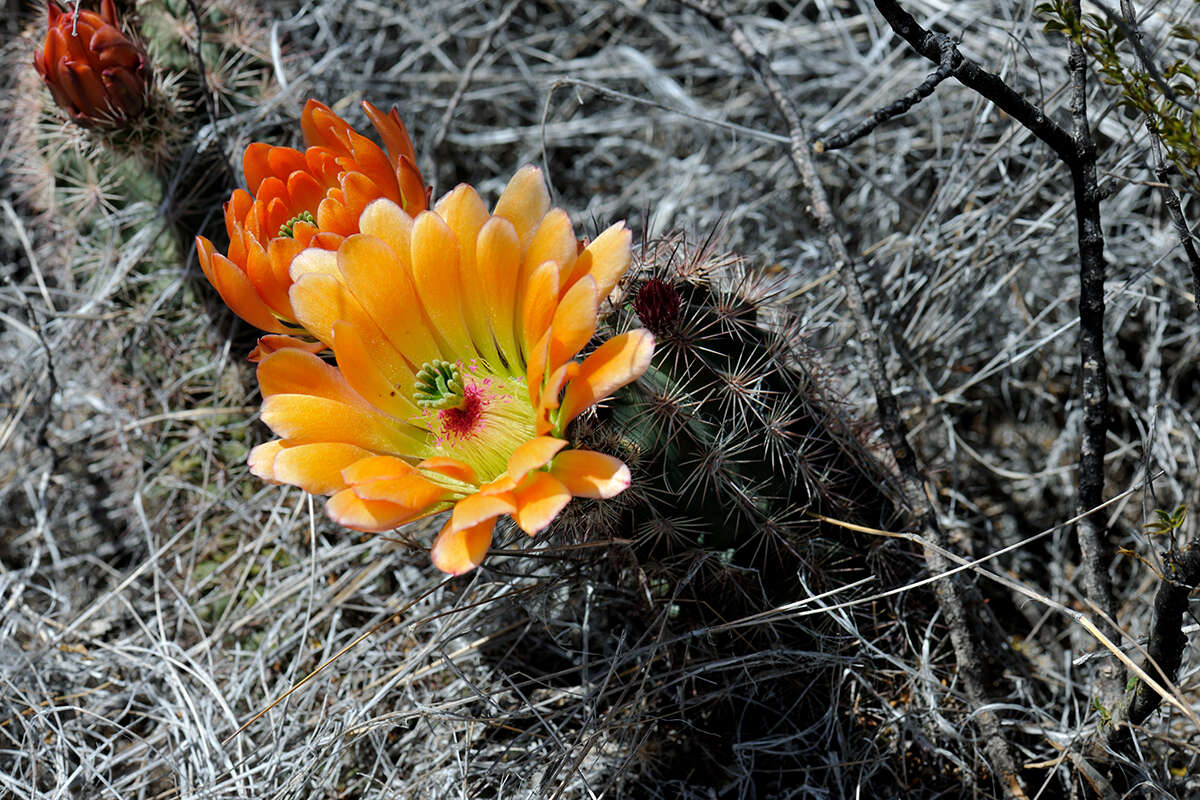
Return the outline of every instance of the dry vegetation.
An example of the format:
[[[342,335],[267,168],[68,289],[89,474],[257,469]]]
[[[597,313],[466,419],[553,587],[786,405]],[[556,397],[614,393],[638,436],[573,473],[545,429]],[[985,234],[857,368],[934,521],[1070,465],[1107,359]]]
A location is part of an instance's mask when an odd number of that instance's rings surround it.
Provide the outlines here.
[[[0,797],[213,798],[657,797],[674,798],[1000,796],[929,585],[871,600],[892,585],[926,578],[913,548],[874,545],[877,582],[711,629],[675,625],[682,590],[653,581],[619,546],[531,553],[515,534],[499,541],[513,550],[467,578],[448,581],[428,564],[427,532],[404,529],[398,539],[354,534],[327,523],[313,497],[250,477],[244,456],[268,434],[256,418],[250,330],[225,309],[198,270],[189,237],[218,227],[222,172],[207,186],[176,165],[165,183],[48,167],[46,155],[67,140],[29,62],[39,11],[8,3],[0,156]],[[983,565],[1009,583],[971,572],[991,611],[983,628],[996,650],[992,697],[1027,793],[1171,796],[1195,793],[1200,727],[1180,709],[1200,710],[1191,636],[1175,690],[1180,704],[1153,713],[1113,769],[1091,747],[1113,709],[1096,707],[1098,668],[1112,658],[1071,613],[1087,613],[1073,528],[1080,435],[1079,261],[1069,172],[1043,143],[953,78],[912,111],[816,162],[865,288],[899,400],[950,543],[969,559],[1006,551]],[[401,108],[436,196],[463,180],[493,199],[520,164],[540,163],[583,234],[624,216],[646,242],[680,228],[699,241],[711,236],[777,280],[825,377],[886,463],[862,347],[790,159],[779,111],[723,33],[676,2],[270,0],[215,36],[234,43],[224,61],[207,64],[216,122],[195,133],[182,160],[212,158],[240,175],[240,151],[253,139],[295,144],[303,99],[316,96],[359,124],[358,99]],[[1089,101],[1103,192],[1110,399],[1105,498],[1121,647],[1139,664],[1166,551],[1195,539],[1195,513],[1170,535],[1148,534],[1155,510],[1200,504],[1200,326],[1186,260],[1156,188],[1145,126],[1093,72]],[[814,136],[860,120],[919,83],[933,68],[893,34],[870,2],[751,2],[726,7],[783,81]],[[1044,33],[1030,3],[912,0],[904,5],[1069,128],[1066,41]],[[1200,23],[1192,1],[1136,2],[1156,42],[1170,24]],[[336,655],[337,660],[257,719],[251,718]]]

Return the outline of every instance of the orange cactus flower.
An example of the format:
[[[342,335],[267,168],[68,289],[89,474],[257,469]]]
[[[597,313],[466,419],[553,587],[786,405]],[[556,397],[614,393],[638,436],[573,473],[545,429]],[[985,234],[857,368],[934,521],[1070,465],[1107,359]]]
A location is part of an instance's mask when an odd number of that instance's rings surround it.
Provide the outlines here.
[[[446,573],[461,574],[479,565],[488,550],[497,518],[507,514],[531,536],[546,527],[573,497],[610,498],[630,485],[629,468],[609,455],[569,447],[564,431],[580,413],[641,375],[649,365],[655,340],[641,328],[609,339],[580,362],[574,358],[595,333],[599,306],[631,264],[631,234],[622,222],[612,226],[581,250],[565,211],[552,209],[540,170],[527,166],[514,176],[491,213],[472,187],[461,185],[415,219],[387,197],[370,203],[357,223],[361,232],[345,238],[335,251],[310,247],[293,261],[290,300],[298,322],[332,350],[336,365],[298,347],[282,347],[262,358],[257,372],[264,400],[261,417],[280,438],[254,448],[248,462],[259,477],[331,496],[325,508],[332,519],[358,531],[384,531],[443,510],[453,510],[432,548],[433,563]]]
[[[244,153],[243,166],[249,191],[236,190],[225,207],[225,224],[230,240],[228,255],[219,254],[207,238],[196,237],[199,261],[206,277],[233,311],[254,326],[273,334],[295,333],[296,319],[287,294],[291,286],[290,266],[294,257],[309,246],[335,250],[344,238],[358,232],[358,218],[369,203],[377,198],[387,198],[412,215],[427,209],[429,193],[416,166],[412,142],[395,108],[386,115],[367,101],[362,105],[388,151],[358,133],[325,105],[310,99],[302,113],[301,125],[308,147],[303,151],[253,142]]]
[[[34,65],[49,88],[56,103],[78,123],[93,127],[119,127],[140,114],[146,103],[148,79],[148,63],[143,49],[121,32],[112,0],[101,0],[100,13],[82,10],[68,13],[61,10],[53,0],[48,0],[48,27],[42,48],[34,54]]]

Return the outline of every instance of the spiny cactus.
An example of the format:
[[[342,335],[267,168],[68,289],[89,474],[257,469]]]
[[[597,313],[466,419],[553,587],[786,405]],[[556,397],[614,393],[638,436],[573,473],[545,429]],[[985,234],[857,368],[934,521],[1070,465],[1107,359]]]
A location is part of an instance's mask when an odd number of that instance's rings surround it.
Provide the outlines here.
[[[578,424],[574,435],[595,448],[612,452],[630,464],[634,482],[618,518],[611,506],[577,522],[593,530],[598,525],[613,532],[634,533],[647,556],[654,560],[701,549],[721,551],[725,562],[771,571],[780,566],[794,574],[799,563],[810,563],[811,578],[822,583],[820,564],[828,564],[853,536],[820,521],[818,515],[875,526],[888,522],[887,478],[801,354],[802,332],[771,286],[736,257],[714,257],[711,242],[696,249],[677,236],[647,246],[616,299],[608,323],[619,331],[641,324],[655,333],[657,345],[652,367],[603,410]]]

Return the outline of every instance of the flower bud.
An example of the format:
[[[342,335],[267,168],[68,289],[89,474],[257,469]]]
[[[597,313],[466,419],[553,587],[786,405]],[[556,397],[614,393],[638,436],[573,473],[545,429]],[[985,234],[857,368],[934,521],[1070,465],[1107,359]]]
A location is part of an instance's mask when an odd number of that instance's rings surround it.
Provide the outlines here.
[[[101,0],[100,13],[88,11],[64,12],[52,0],[48,0],[48,27],[42,49],[35,53],[34,64],[50,90],[56,103],[67,112],[75,122],[89,127],[115,128],[138,116],[146,104],[148,77],[148,63],[144,51],[120,30],[112,0]]]

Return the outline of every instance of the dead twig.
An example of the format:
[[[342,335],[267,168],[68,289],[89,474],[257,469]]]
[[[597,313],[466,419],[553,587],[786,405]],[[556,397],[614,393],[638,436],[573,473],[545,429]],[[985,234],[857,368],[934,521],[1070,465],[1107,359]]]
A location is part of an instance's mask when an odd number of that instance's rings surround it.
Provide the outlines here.
[[[918,103],[932,95],[938,85],[952,75],[957,61],[961,56],[951,38],[941,34],[936,34],[940,51],[940,58],[937,69],[929,75],[919,85],[899,99],[876,111],[868,118],[855,125],[846,127],[826,138],[819,138],[812,143],[817,153],[843,148],[868,135],[881,124],[905,113]]]
[[[1074,195],[1080,265],[1080,358],[1084,412],[1079,461],[1079,472],[1076,511],[1082,513],[1099,505],[1103,499],[1108,403],[1107,363],[1104,348],[1104,283],[1106,270],[1099,204],[1100,198],[1096,173],[1097,151],[1090,131],[1087,109],[1087,57],[1080,43],[1071,41],[1068,62],[1071,85],[1070,109],[1072,115],[1075,158],[1070,164]],[[1116,621],[1116,606],[1108,570],[1114,554],[1107,540],[1107,526],[1102,515],[1091,513],[1081,518],[1077,528],[1086,597],[1109,620]],[[1099,668],[1100,698],[1107,708],[1114,708],[1121,698],[1122,680],[1120,668],[1115,662],[1107,661]],[[1104,630],[1109,639],[1119,640],[1119,634],[1113,625],[1106,625]],[[1079,0],[1073,0],[1075,14],[1081,13]]]

